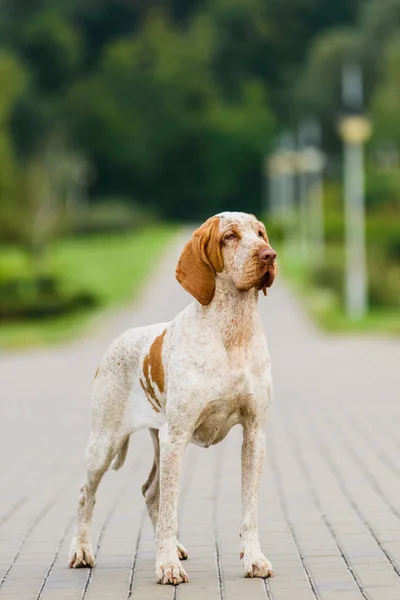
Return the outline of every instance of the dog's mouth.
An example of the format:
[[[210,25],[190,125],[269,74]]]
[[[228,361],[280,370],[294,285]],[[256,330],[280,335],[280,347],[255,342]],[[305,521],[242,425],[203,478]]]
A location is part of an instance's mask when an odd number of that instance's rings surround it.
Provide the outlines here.
[[[275,264],[273,265],[268,267],[262,278],[261,283],[257,286],[257,290],[263,292],[266,297],[267,293],[267,288],[271,287],[273,283],[276,276],[276,266]]]

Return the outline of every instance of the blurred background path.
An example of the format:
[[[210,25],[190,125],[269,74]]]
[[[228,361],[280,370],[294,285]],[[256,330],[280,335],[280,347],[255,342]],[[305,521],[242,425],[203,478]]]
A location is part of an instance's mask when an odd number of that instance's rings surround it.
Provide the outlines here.
[[[156,585],[154,577],[155,544],[140,489],[152,462],[151,441],[146,431],[133,437],[125,468],[107,474],[99,490],[94,520],[93,543],[98,557],[95,570],[68,570],[67,557],[79,487],[84,478],[84,451],[89,430],[91,384],[97,366],[109,342],[127,327],[170,319],[191,300],[174,279],[175,264],[185,236],[178,236],[155,270],[138,302],[111,316],[106,324],[84,340],[39,351],[0,354],[1,405],[0,440],[0,600],[145,599],[169,598],[212,599],[270,598],[274,600],[342,599],[394,600],[400,598],[400,489],[399,384],[400,342],[388,339],[330,337],[317,332],[306,319],[297,301],[281,281],[274,285],[266,299],[260,297],[260,308],[273,361],[275,398],[268,429],[268,463],[263,479],[260,500],[260,528],[264,551],[275,567],[276,576],[270,581],[244,579],[239,559],[240,489],[240,429],[234,429],[223,444],[205,451],[190,445],[186,454],[181,488],[180,537],[191,555],[186,565],[192,583],[175,589]]]

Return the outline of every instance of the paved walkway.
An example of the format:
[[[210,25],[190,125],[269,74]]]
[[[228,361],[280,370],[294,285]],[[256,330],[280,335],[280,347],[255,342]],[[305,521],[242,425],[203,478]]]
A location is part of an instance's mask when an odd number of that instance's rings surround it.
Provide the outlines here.
[[[191,599],[356,600],[400,600],[400,396],[399,391],[400,341],[326,337],[313,329],[286,288],[276,283],[267,297],[259,302],[273,360],[275,397],[269,425],[268,463],[262,484],[260,503],[260,530],[265,553],[275,566],[276,576],[270,581],[243,579],[239,555],[240,491],[240,430],[233,430],[224,443],[205,451],[194,446],[188,448],[182,481],[180,509],[180,538],[191,554],[186,566],[192,582],[178,589],[156,585],[154,578],[155,545],[140,490],[152,462],[148,432],[138,433],[131,442],[127,463],[121,471],[108,473],[101,486],[95,513],[93,542],[97,552],[97,567],[92,571],[67,569],[67,556],[79,487],[83,479],[83,455],[89,428],[89,399],[91,383],[99,360],[112,337],[130,326],[169,319],[188,302],[188,297],[174,280],[174,267],[182,238],[163,259],[135,308],[119,312],[88,339],[45,351],[0,356],[0,600],[50,600]]]

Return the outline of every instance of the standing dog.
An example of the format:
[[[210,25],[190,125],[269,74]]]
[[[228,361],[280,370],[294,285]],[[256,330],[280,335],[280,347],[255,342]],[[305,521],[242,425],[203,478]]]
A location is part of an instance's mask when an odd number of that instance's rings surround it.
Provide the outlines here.
[[[94,559],[90,541],[90,529],[97,487],[109,466],[118,469],[124,464],[130,435],[142,427],[150,430],[155,452],[152,469],[142,489],[157,538],[156,578],[159,583],[176,585],[189,580],[180,562],[187,557],[187,552],[177,539],[177,506],[179,477],[184,450],[189,442],[208,447],[223,440],[233,426],[239,423],[243,426],[242,463],[242,486],[243,514],[240,533],[241,541],[240,555],[243,560],[245,576],[266,577],[272,575],[272,567],[261,551],[257,525],[257,504],[259,485],[265,451],[265,427],[272,394],[271,365],[265,337],[257,309],[258,294],[271,286],[277,273],[276,254],[269,244],[264,226],[252,214],[225,212],[211,218],[195,231],[183,250],[176,269],[177,281],[196,299],[170,322],[128,330],[110,346],[98,370],[93,387],[92,412],[92,429],[86,454],[87,480],[81,488],[74,535],[70,552],[70,567],[93,567]]]

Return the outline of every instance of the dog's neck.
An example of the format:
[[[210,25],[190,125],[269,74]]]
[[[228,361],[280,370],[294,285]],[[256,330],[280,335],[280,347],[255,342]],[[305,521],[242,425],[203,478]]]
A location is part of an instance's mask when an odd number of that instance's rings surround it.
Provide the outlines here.
[[[207,306],[203,306],[197,303],[197,308],[203,321],[205,326],[210,326],[215,330],[219,332],[221,339],[227,349],[242,346],[246,346],[253,334],[255,326],[255,322],[258,317],[257,305],[258,297],[258,291],[253,288],[247,291],[238,291],[232,281],[217,276],[215,293],[212,302]]]

